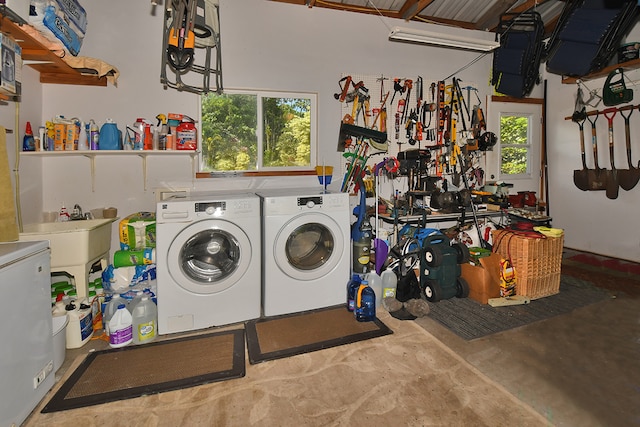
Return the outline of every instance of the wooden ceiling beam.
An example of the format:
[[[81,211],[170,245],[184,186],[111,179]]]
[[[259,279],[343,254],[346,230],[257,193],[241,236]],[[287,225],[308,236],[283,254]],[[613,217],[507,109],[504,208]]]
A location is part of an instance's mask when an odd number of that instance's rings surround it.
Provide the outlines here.
[[[418,0],[420,1],[412,0],[407,0],[403,6],[400,11],[401,17],[407,21],[412,20],[428,6],[435,0]]]

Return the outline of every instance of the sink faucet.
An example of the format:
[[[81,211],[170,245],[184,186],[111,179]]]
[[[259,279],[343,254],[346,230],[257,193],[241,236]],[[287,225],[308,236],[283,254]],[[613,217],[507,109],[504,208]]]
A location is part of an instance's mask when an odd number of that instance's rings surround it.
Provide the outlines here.
[[[81,206],[79,204],[75,204],[72,211],[71,218],[73,220],[84,219]]]

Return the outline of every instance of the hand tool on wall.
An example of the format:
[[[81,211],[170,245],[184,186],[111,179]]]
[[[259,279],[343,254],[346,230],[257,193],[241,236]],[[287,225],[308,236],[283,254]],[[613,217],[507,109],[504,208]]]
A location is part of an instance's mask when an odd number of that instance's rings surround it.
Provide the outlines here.
[[[592,143],[592,148],[594,160],[594,169],[590,169],[588,174],[589,190],[593,191],[604,190],[607,184],[606,181],[607,175],[606,170],[599,167],[598,156],[597,139],[596,124],[599,112],[598,114],[597,111],[592,120],[588,114],[587,119],[591,123]]]
[[[628,191],[635,187],[640,179],[640,167],[633,167],[631,156],[630,125],[629,120],[635,106],[629,109],[629,114],[624,114],[622,107],[619,111],[624,120],[625,132],[626,154],[627,155],[628,169],[623,169],[618,171],[620,187],[627,191]]]
[[[617,112],[617,108],[608,108],[603,111],[603,114],[608,122],[608,141],[611,170],[607,171],[606,184],[606,196],[610,199],[617,199],[619,192],[619,183],[617,171],[615,167],[614,152],[614,137],[613,120]]]
[[[589,176],[588,178],[589,171],[586,164],[586,159],[584,137],[584,123],[586,119],[586,114],[582,119],[573,120],[578,123],[580,134],[580,145],[582,166],[582,170],[574,170],[573,177],[574,183],[578,189],[584,191],[589,190]]]
[[[345,102],[345,100],[349,91],[350,85],[351,87],[352,77],[350,76],[345,76],[347,77],[343,77],[339,82],[339,85],[341,89],[341,93],[335,93],[334,96],[335,99],[339,100],[340,103]]]
[[[406,93],[406,98],[405,96],[404,103],[405,107],[410,104],[409,103],[412,89],[413,85],[413,81],[410,79],[405,79],[404,85]],[[404,107],[401,118],[401,122],[405,121],[407,117],[407,109],[405,108]]]

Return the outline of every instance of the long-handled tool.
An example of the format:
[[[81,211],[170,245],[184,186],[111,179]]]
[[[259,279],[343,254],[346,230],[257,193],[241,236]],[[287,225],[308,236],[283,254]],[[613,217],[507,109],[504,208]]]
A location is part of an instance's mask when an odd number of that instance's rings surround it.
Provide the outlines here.
[[[608,108],[603,111],[603,115],[607,118],[608,124],[608,141],[611,170],[606,173],[607,176],[606,181],[606,196],[610,199],[617,199],[619,192],[619,180],[617,171],[615,167],[614,152],[614,137],[613,120],[617,112],[617,108]]]
[[[598,156],[597,140],[596,123],[599,113],[595,113],[593,121],[588,115],[587,118],[591,124],[592,136],[592,148],[594,160],[594,169],[589,169],[588,176],[589,190],[592,191],[604,190],[607,184],[606,182],[607,176],[606,169],[602,169],[599,167]]]
[[[621,188],[627,192],[636,186],[640,179],[640,167],[633,167],[631,155],[630,126],[629,119],[633,111],[633,108],[629,109],[629,112],[626,116],[622,107],[619,111],[624,120],[625,132],[626,153],[627,155],[628,169],[624,169],[618,170],[619,183]]]
[[[589,190],[589,171],[586,164],[586,159],[584,137],[584,124],[586,117],[576,121],[578,123],[580,134],[580,145],[582,166],[582,170],[574,170],[573,180],[577,188],[583,191]]]

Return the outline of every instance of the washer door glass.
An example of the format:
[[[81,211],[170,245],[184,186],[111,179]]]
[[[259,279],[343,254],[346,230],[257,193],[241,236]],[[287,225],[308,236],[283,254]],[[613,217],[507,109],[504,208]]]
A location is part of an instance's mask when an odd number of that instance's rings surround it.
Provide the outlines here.
[[[348,231],[343,231],[335,219],[328,215],[314,212],[296,216],[282,226],[276,235],[273,248],[275,261],[279,269],[288,276],[294,279],[306,281],[322,278],[333,271],[340,263],[343,257],[348,255],[346,248],[349,237]]]
[[[238,262],[240,258],[240,249],[239,244],[236,238],[227,232],[222,230],[213,229],[200,232],[189,239],[183,246],[180,252],[179,258],[181,263],[181,268],[185,275],[195,281],[203,283],[209,283],[223,280],[231,275],[238,267]]]
[[[327,227],[322,224],[316,223],[309,223],[299,227],[289,235],[285,248],[286,255],[289,261],[292,266],[301,270],[313,270],[318,268],[330,259],[332,253],[334,248],[334,237]]]
[[[169,272],[178,285],[192,292],[202,294],[210,294],[223,291],[237,283],[248,269],[252,256],[252,249],[251,244],[245,232],[235,224],[222,220],[206,220],[192,224],[181,231],[171,243],[167,256],[167,261]]]

